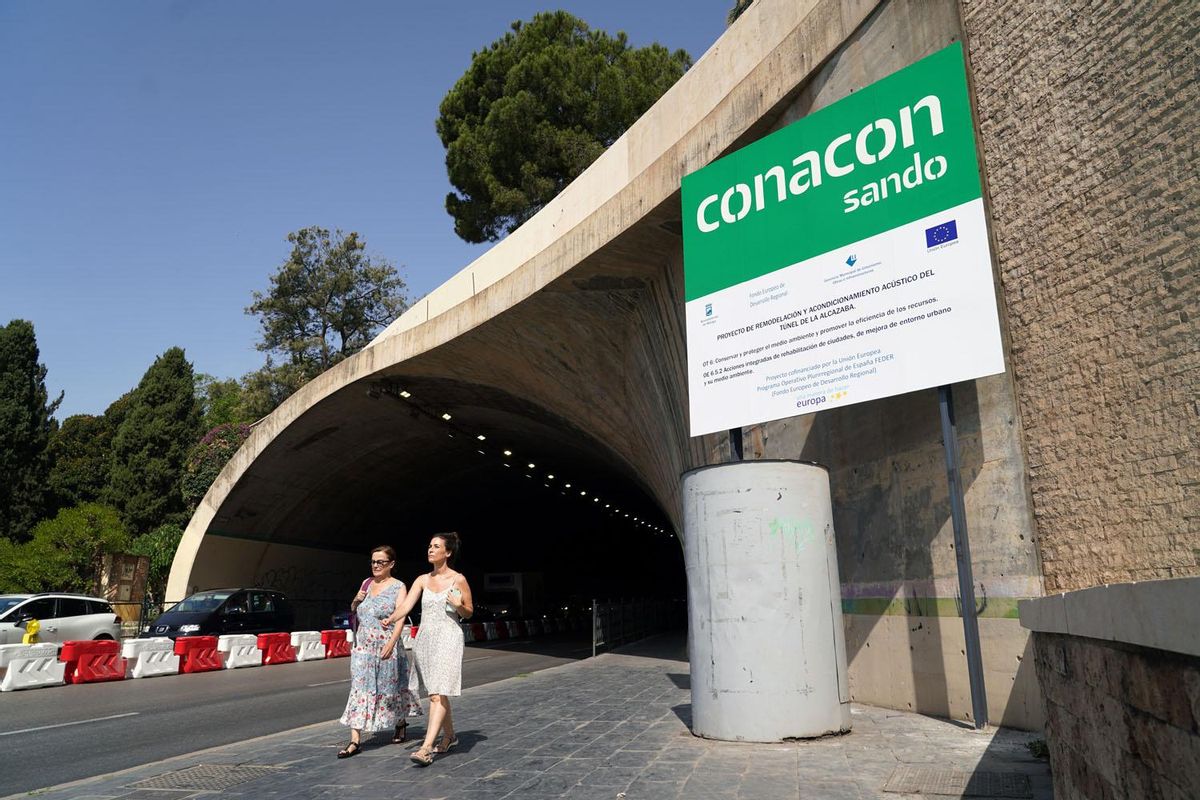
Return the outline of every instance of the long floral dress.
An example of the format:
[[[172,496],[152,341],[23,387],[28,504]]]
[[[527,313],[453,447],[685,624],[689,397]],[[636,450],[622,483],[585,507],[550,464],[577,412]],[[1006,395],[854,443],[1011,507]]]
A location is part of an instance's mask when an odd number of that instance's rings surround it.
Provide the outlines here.
[[[408,664],[404,649],[398,641],[391,657],[384,659],[380,656],[392,632],[380,623],[394,612],[402,582],[396,581],[372,596],[369,592],[357,609],[358,627],[351,655],[351,687],[346,707],[339,722],[353,729],[370,732],[392,729],[407,717],[421,714],[418,698],[407,686]],[[404,685],[400,681],[400,675],[405,676]]]

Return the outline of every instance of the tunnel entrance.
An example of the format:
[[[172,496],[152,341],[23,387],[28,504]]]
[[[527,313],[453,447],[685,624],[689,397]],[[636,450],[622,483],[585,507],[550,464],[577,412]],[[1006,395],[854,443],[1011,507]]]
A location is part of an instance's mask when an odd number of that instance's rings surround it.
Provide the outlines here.
[[[463,538],[462,556],[456,567],[468,577],[484,618],[494,606],[512,603],[497,575],[523,576],[527,587],[520,612],[534,615],[589,608],[593,599],[685,600],[686,588],[682,550],[668,517],[611,449],[547,410],[498,389],[446,378],[396,376],[355,383],[332,395],[278,435],[232,489],[216,513],[195,559],[191,589],[247,583],[283,591],[297,600],[297,625],[322,626],[335,610],[341,610],[368,571],[369,549],[387,543],[398,551],[394,575],[407,583],[426,571],[425,548],[432,533],[454,530]]]

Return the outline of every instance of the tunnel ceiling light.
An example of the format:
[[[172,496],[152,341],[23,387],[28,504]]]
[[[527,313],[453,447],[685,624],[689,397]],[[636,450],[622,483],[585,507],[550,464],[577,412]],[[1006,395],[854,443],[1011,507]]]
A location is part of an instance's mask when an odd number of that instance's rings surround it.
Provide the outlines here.
[[[624,513],[624,517],[627,518],[630,516],[627,512],[625,515]]]
[[[570,488],[573,486],[569,483],[565,483],[565,488]]]
[[[452,415],[448,413],[443,413],[441,416],[442,419],[448,421],[452,419]]]
[[[505,463],[502,465],[505,466],[507,468],[511,468],[511,464]]]
[[[606,503],[604,507],[609,509],[611,504]]]
[[[548,474],[547,476],[547,480],[554,480],[555,476],[552,474]]]
[[[486,436],[482,434],[478,434],[476,438],[480,441],[484,441],[486,440]]]
[[[592,499],[595,502],[599,502],[599,498],[597,497],[596,497]]]
[[[586,494],[587,494],[585,490],[581,490],[580,492],[580,496],[586,496]]]
[[[507,449],[503,451],[503,455],[507,457],[512,455],[512,451]]]
[[[486,452],[482,450],[477,450],[478,453],[482,455],[486,455]]]
[[[527,466],[529,469],[533,469],[537,466],[535,464],[531,462],[532,463],[528,463]]]
[[[403,398],[407,399],[411,397],[411,393],[405,390],[401,390],[398,395]]]

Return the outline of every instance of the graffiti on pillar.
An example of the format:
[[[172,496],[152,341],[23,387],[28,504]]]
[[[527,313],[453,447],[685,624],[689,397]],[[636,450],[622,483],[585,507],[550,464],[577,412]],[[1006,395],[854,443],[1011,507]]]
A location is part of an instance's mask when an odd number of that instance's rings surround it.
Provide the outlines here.
[[[817,539],[819,529],[812,519],[784,518],[776,517],[768,523],[769,536],[777,536],[786,544],[790,544],[798,555]]]
[[[262,588],[278,590],[294,597],[339,599],[348,594],[353,595],[353,589],[360,582],[356,577],[345,570],[290,565],[271,568],[259,572],[255,579],[255,585]]]

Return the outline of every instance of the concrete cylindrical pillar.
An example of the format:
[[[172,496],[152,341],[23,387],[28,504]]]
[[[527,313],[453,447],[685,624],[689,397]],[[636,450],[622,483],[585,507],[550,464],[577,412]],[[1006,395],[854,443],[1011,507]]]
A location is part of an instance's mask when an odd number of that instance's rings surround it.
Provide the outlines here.
[[[790,461],[746,461],[701,468],[684,474],[684,548],[689,600],[689,639],[693,732],[706,738],[767,742],[850,730],[846,656],[828,474],[822,466]]]

